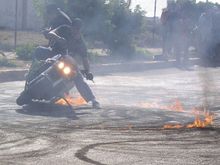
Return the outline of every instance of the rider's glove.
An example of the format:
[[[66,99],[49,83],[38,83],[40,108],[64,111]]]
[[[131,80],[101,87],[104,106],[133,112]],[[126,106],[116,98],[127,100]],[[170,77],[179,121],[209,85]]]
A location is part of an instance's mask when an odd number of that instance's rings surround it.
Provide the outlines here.
[[[92,73],[86,70],[83,70],[81,71],[84,77],[88,80],[94,81],[93,80],[94,77]]]
[[[87,72],[89,73],[86,73],[86,79],[89,80],[93,81],[94,76],[93,75],[91,72]]]

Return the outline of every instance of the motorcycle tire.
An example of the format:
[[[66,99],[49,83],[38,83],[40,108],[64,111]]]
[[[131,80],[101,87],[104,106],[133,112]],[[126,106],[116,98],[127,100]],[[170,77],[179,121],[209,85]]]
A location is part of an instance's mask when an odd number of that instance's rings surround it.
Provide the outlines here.
[[[31,99],[30,98],[27,94],[26,92],[25,94],[24,90],[16,100],[17,105],[21,106],[27,104],[31,103]]]

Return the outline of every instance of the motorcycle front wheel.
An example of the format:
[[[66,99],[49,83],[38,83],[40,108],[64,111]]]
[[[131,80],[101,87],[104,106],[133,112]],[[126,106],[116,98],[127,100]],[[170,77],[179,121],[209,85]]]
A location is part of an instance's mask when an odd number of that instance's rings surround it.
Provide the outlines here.
[[[17,105],[21,106],[27,104],[31,103],[31,99],[25,91],[24,90],[16,100]]]

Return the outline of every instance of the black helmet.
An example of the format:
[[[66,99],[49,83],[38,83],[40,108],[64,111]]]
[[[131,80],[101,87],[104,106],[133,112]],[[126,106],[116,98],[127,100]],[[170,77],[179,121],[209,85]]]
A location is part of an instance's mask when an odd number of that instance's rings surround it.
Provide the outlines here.
[[[77,28],[80,29],[82,28],[82,20],[79,18],[75,18],[74,20],[73,18],[72,25],[72,26]]]

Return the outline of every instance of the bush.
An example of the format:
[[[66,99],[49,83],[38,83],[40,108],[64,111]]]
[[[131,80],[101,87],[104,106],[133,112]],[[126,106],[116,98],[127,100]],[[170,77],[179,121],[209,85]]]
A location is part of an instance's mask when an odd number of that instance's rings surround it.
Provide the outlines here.
[[[0,67],[15,67],[16,65],[8,60],[8,59],[4,57],[0,57]]]
[[[32,55],[35,47],[36,46],[29,44],[25,45],[19,46],[16,48],[16,53],[19,59],[26,61],[30,60],[32,59]]]
[[[120,45],[113,48],[112,46],[110,49],[110,55],[115,56],[122,56],[120,57],[131,59],[134,54],[135,56],[135,47],[133,45],[125,43],[120,43],[122,44],[118,44]]]
[[[136,58],[148,60],[153,60],[153,58],[154,54],[146,49],[147,48],[136,47],[135,56]]]

